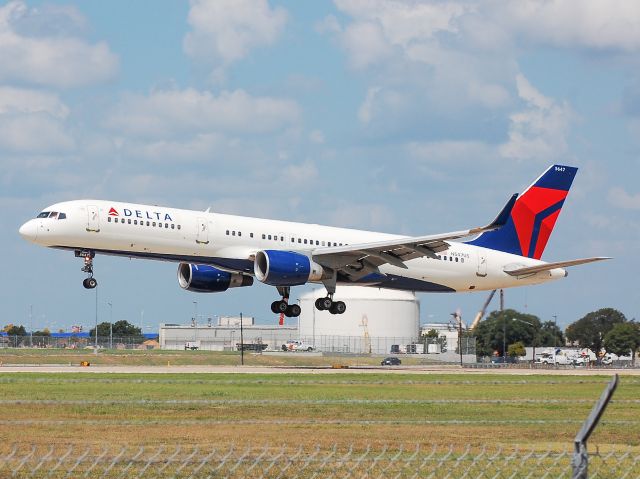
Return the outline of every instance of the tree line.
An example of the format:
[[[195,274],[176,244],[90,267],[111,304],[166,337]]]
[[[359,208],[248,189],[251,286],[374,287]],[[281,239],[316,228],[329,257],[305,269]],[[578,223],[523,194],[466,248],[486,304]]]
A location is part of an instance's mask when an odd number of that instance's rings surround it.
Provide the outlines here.
[[[141,328],[137,327],[125,320],[121,320],[113,323],[113,327],[111,329],[111,323],[105,322],[98,324],[98,337],[109,337],[112,330],[113,337],[142,337],[142,332]],[[8,324],[2,330],[10,336],[28,336],[30,335],[22,325],[16,326],[18,325]],[[34,331],[32,336],[51,336],[51,332],[46,328],[41,331]],[[95,336],[95,328],[92,328],[89,332],[89,336],[91,337]]]
[[[597,354],[602,350],[621,356],[632,354],[632,361],[635,361],[635,356],[640,346],[640,324],[634,320],[628,321],[624,314],[614,308],[604,308],[589,313],[568,326],[564,332],[552,321],[543,322],[535,315],[521,313],[515,310],[494,311],[474,329],[477,340],[477,356],[490,356],[496,352],[503,357],[505,346],[509,355],[509,347],[521,342],[523,346],[536,347],[562,347],[568,342],[582,348],[587,348]],[[518,347],[511,347],[511,355],[518,355]]]

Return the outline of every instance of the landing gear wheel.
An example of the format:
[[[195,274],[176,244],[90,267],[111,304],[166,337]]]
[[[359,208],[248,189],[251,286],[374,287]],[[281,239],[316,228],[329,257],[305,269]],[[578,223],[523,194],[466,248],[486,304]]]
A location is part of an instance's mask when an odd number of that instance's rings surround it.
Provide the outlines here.
[[[330,297],[325,297],[323,298],[318,298],[315,302],[315,307],[319,310],[321,311],[326,310],[330,310],[333,304],[333,302]]]
[[[296,317],[300,316],[301,312],[301,309],[299,305],[295,304],[288,306],[286,311],[285,314],[287,317]]]
[[[284,313],[286,316],[287,308],[288,310],[288,305],[286,301],[274,301],[271,305],[271,309],[274,314],[279,314]]]
[[[329,310],[331,314],[342,314],[346,311],[346,307],[345,303],[341,301],[336,301],[338,302],[333,302]]]
[[[84,288],[89,289],[94,289],[97,285],[97,281],[95,278],[91,277],[84,280],[83,279],[83,284]]]

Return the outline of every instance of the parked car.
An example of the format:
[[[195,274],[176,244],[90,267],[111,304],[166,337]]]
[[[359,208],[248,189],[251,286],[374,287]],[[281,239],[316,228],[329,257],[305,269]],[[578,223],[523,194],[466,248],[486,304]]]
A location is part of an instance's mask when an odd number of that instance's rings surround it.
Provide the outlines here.
[[[385,366],[387,365],[392,366],[397,365],[401,365],[401,361],[399,358],[395,357],[387,357],[381,361],[381,366]]]
[[[518,362],[517,358],[513,357],[510,356],[505,359],[504,357],[500,356],[498,357],[494,357],[490,360],[492,364],[513,363],[517,363]]]

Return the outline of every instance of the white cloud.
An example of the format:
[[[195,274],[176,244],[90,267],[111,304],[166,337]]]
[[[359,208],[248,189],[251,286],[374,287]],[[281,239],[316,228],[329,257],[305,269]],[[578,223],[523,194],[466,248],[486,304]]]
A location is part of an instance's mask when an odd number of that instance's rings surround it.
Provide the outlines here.
[[[350,65],[371,75],[371,86],[393,89],[415,99],[412,104],[428,106],[431,111],[460,116],[462,110],[478,107],[492,110],[508,108],[514,104],[519,53],[537,45],[548,45],[559,48],[634,53],[640,50],[640,2],[588,0],[491,0],[484,2],[457,0],[442,2],[423,2],[412,0],[335,0],[336,7],[347,19],[326,18],[321,30],[336,37],[347,53]],[[361,113],[376,110],[373,100],[358,112],[362,123],[371,124],[376,116]],[[406,117],[416,114],[415,109],[396,113]],[[392,116],[395,110],[391,109],[386,112]],[[381,94],[374,101],[383,101]]]
[[[614,206],[625,209],[634,210],[640,210],[640,193],[634,194],[630,194],[624,189],[620,187],[614,187],[609,190],[608,198],[610,203]]]
[[[572,114],[570,107],[565,103],[559,104],[551,99],[546,97],[533,87],[523,75],[519,74],[517,78],[517,87],[519,96],[526,104],[526,109],[510,115],[509,140],[499,148],[502,156],[517,159],[552,159],[563,155],[567,150],[567,144],[566,139]]]
[[[69,114],[69,108],[61,101],[57,95],[40,91],[0,86],[0,148],[6,151],[29,153],[53,153],[71,150],[75,144],[74,140],[67,130],[65,122]]]
[[[308,160],[300,164],[289,165],[283,170],[285,182],[292,187],[299,186],[302,184],[308,184],[318,178],[318,169],[312,161]]]
[[[0,115],[20,113],[30,113],[43,112],[60,119],[66,119],[69,113],[69,108],[61,101],[57,95],[45,92],[4,86],[0,86]]]
[[[38,85],[45,85],[66,88],[94,83],[106,80],[114,76],[118,66],[118,59],[110,50],[107,44],[103,42],[91,44],[82,39],[69,35],[64,29],[53,32],[42,26],[47,24],[44,15],[48,12],[54,12],[57,19],[65,10],[29,9],[23,1],[14,1],[0,8],[0,56],[2,63],[0,70],[0,80],[9,81],[20,81]],[[72,23],[77,23],[81,20],[75,19],[68,13]]]
[[[316,129],[312,131],[311,131],[309,135],[309,140],[313,143],[319,144],[323,144],[325,142],[325,138],[324,133],[320,130]]]
[[[193,59],[217,70],[223,69],[233,62],[240,60],[246,57],[252,49],[274,43],[285,26],[287,19],[287,11],[280,7],[271,9],[266,0],[192,0],[187,20],[192,30],[185,36],[183,45],[186,53]]]
[[[380,92],[381,88],[379,87],[370,87],[367,92],[365,99],[358,111],[358,116],[359,120],[363,123],[368,123],[372,121],[373,115],[374,102],[377,94]]]
[[[254,97],[242,90],[224,91],[217,96],[207,91],[200,91],[193,89],[155,91],[147,96],[132,94],[126,95],[106,118],[106,124],[112,128],[130,135],[154,138],[160,137],[164,138],[182,135],[214,132],[255,133],[274,132],[296,122],[300,114],[298,105],[291,100],[266,97]]]
[[[47,114],[43,113],[31,113],[33,114],[0,115],[0,148],[10,151],[28,153],[42,153],[49,154],[72,150],[75,145],[74,138],[67,132],[63,123]]]
[[[214,154],[218,152],[228,145],[222,136],[214,133],[201,133],[185,140],[160,140],[146,142],[128,141],[123,146],[126,150],[128,156],[147,159],[154,163],[161,162],[168,162],[191,161],[210,160]]]
[[[626,0],[512,0],[506,4],[496,0],[488,10],[488,21],[494,20],[505,29],[534,42],[561,47],[574,47],[596,49],[614,49],[632,52],[640,49],[640,3]]]

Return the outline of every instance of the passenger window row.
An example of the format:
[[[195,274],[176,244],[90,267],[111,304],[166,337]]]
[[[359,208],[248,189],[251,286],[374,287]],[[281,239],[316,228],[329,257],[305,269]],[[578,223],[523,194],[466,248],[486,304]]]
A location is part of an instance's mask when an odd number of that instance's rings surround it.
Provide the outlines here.
[[[464,258],[462,257],[455,257],[443,255],[444,256],[438,255],[437,254],[437,259],[440,260],[447,261],[447,259],[451,262],[455,261],[456,262],[464,263]]]
[[[120,218],[108,216],[106,221],[116,223],[124,224],[145,226],[145,221],[143,220],[138,221],[137,219],[125,218]],[[146,221],[146,226],[151,227],[156,227],[168,229],[175,229],[180,230],[182,225],[177,225],[173,223],[165,223],[153,221]]]
[[[325,246],[338,246],[349,245],[344,243],[322,241],[309,239],[297,238],[291,237],[291,243],[295,243],[308,245]],[[285,240],[284,236],[278,235],[266,234],[262,234],[262,240],[269,240],[284,242]],[[226,236],[233,236],[242,237],[242,231],[231,230],[226,230]],[[254,233],[250,233],[250,238],[254,238]]]

